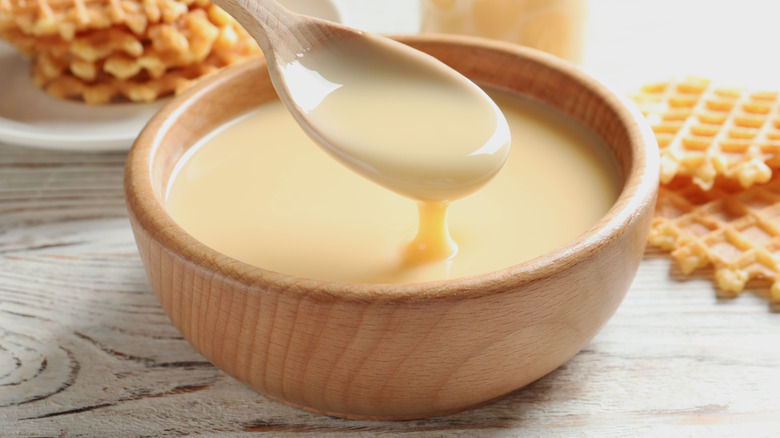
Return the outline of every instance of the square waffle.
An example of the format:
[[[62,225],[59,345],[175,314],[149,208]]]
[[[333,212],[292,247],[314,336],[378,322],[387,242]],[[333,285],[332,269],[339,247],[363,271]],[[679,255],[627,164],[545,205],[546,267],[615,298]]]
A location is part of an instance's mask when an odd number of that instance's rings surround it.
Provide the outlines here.
[[[737,181],[743,188],[769,181],[772,175],[772,168],[780,165],[780,105],[777,92],[749,91],[732,87],[718,86],[703,78],[688,77],[681,79],[646,85],[632,96],[634,100],[650,122],[658,140],[661,156],[661,183],[669,183],[677,176],[691,177],[693,183],[705,190],[711,189],[718,178]]]
[[[715,280],[724,294],[734,296],[741,292],[750,279],[768,280],[772,285],[770,291],[771,302],[780,302],[780,175],[774,175],[768,182],[745,188],[735,181],[720,179],[708,190],[704,190],[689,177],[679,177],[669,184],[660,187],[656,211],[649,237],[650,243],[670,252],[685,275],[699,268],[712,265],[715,271]]]

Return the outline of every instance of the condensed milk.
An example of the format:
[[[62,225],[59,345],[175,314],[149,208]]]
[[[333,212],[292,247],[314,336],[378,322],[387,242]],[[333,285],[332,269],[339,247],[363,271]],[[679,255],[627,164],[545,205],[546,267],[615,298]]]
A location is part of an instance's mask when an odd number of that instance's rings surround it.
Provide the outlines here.
[[[388,189],[419,202],[420,226],[416,237],[407,249],[407,261],[426,262],[448,259],[456,254],[457,246],[449,236],[446,222],[448,203],[474,192],[495,176],[505,164],[510,148],[510,131],[504,116],[494,102],[475,84],[430,56],[395,41],[367,34],[359,37],[345,37],[323,42],[279,68],[292,105],[291,112],[316,143],[348,168]]]
[[[421,213],[426,209],[433,221],[417,223],[416,203],[345,169],[309,140],[280,102],[270,102],[212,133],[183,157],[169,183],[165,204],[173,218],[199,241],[231,257],[268,270],[317,280],[368,283],[405,283],[457,278],[498,270],[529,260],[564,244],[591,227],[614,203],[620,187],[617,167],[598,138],[557,111],[503,92],[490,92],[507,119],[514,140],[508,160],[503,170],[476,192],[452,203],[447,216],[445,205],[434,202],[419,203]],[[458,248],[457,254],[444,255],[415,248],[418,229]],[[399,125],[396,135],[403,136],[405,129]],[[446,220],[448,228],[436,224]],[[429,236],[423,242],[437,241]]]

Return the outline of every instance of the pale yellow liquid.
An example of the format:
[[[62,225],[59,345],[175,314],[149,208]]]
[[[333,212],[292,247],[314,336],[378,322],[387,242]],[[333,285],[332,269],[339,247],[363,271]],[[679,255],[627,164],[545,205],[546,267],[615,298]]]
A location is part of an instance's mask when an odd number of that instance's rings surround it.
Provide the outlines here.
[[[492,179],[504,166],[510,150],[510,131],[503,114],[485,92],[471,81],[448,68],[440,70],[438,60],[391,40],[366,37],[342,38],[320,44],[280,69],[297,110],[293,112],[315,141],[335,158],[350,169],[390,190],[420,202],[420,225],[417,236],[406,252],[408,263],[416,264],[448,259],[456,253],[457,247],[449,236],[446,227],[447,204],[475,191]]]
[[[318,143],[335,158],[354,171],[389,189],[415,200],[430,201],[452,201],[473,192],[485,184],[503,167],[510,150],[510,132],[503,115],[493,101],[474,83],[450,69],[428,55],[391,40],[366,37],[342,38],[320,44],[280,69],[296,108],[295,114]]]
[[[451,204],[448,217],[450,233],[460,249],[450,260],[421,264],[409,263],[405,255],[417,229],[417,204],[346,170],[313,144],[279,102],[268,104],[214,133],[184,157],[168,188],[167,205],[172,216],[183,228],[205,244],[229,256],[272,271],[318,280],[379,283],[404,283],[463,277],[505,268],[551,251],[586,231],[611,207],[617,197],[619,185],[616,168],[598,139],[589,132],[545,107],[502,93],[491,93],[509,122],[514,142],[506,167],[480,190]]]

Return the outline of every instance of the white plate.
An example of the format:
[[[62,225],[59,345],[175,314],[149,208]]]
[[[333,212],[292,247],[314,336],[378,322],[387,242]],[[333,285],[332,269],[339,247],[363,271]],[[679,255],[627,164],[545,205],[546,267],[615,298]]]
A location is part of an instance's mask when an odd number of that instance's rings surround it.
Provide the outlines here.
[[[0,142],[39,147],[79,150],[110,150],[127,149],[148,120],[163,105],[164,101],[147,104],[117,104],[97,106],[90,106],[80,102],[57,99],[49,95],[34,85],[29,75],[29,62],[8,45],[0,42]]]
[[[147,122],[164,104],[165,100],[147,104],[129,103],[92,106],[80,102],[57,99],[49,95],[34,85],[29,74],[29,62],[10,46],[0,41],[0,143],[5,143],[46,148],[72,150],[127,150]],[[339,22],[339,15],[334,5],[329,0],[283,0],[282,3],[292,10]]]

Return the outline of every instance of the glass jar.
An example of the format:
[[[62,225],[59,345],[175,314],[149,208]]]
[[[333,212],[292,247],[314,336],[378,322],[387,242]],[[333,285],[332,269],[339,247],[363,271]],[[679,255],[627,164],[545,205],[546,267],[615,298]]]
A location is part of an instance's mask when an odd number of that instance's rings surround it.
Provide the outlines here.
[[[506,41],[539,49],[576,63],[581,62],[584,48],[585,23],[587,13],[586,0],[420,0],[421,8],[421,32],[432,33],[451,33],[478,36]]]

